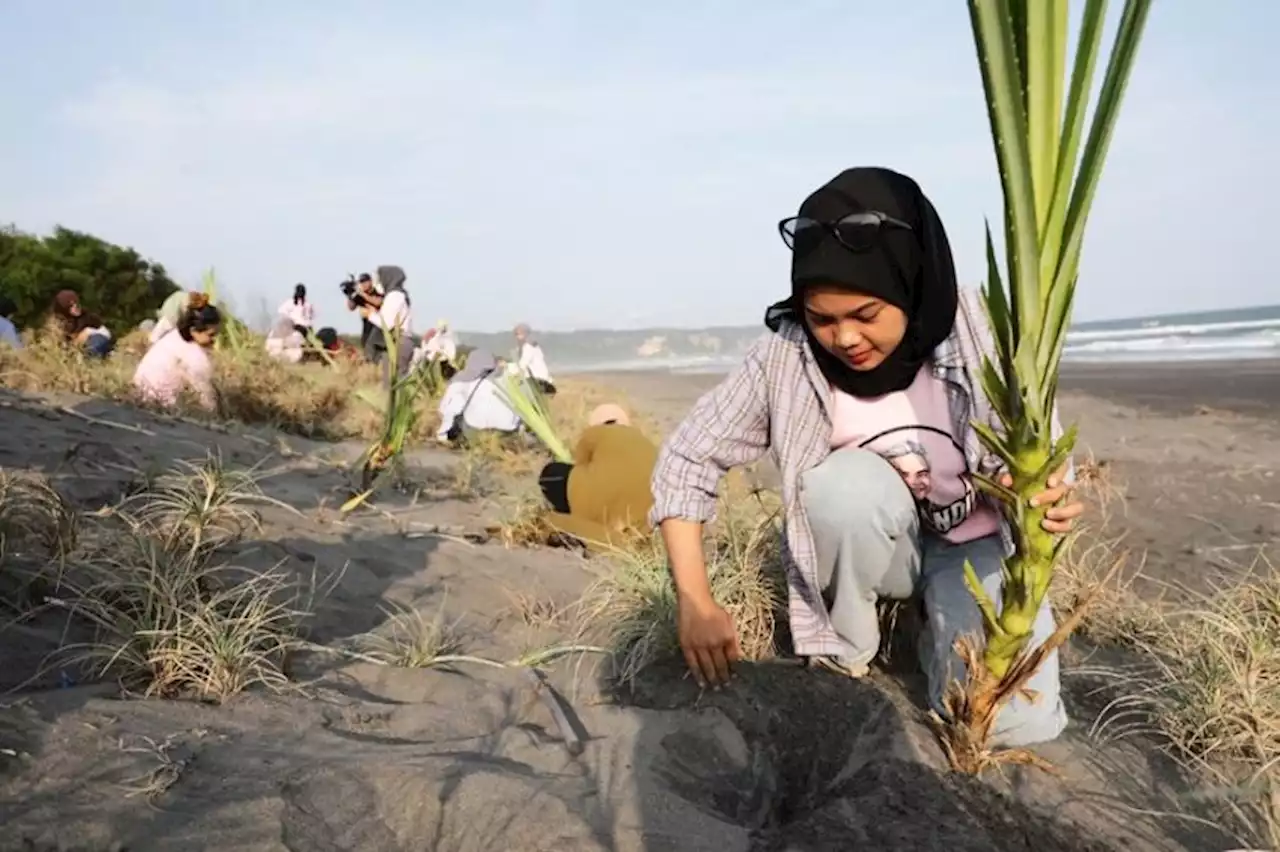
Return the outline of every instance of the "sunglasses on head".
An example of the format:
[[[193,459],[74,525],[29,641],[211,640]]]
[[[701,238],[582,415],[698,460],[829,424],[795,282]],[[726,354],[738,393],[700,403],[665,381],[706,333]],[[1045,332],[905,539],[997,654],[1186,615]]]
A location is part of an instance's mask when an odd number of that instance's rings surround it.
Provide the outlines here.
[[[778,223],[779,232],[787,247],[793,251],[807,251],[816,246],[824,236],[830,235],[840,244],[851,251],[862,252],[871,248],[884,228],[895,228],[911,231],[911,225],[879,211],[862,211],[847,215],[835,221],[825,222],[802,216],[790,217]]]

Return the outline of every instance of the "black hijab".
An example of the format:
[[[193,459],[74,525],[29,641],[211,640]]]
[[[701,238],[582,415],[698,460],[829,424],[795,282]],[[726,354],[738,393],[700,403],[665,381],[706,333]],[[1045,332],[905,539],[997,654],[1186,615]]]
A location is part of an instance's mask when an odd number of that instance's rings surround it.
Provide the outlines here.
[[[832,387],[856,397],[873,397],[904,389],[910,385],[924,363],[953,330],[958,298],[957,284],[952,255],[943,225],[933,206],[913,179],[886,168],[865,167],[848,169],[811,194],[800,207],[799,216],[830,223],[855,212],[877,211],[911,225],[911,231],[883,225],[870,249],[854,252],[826,233],[818,243],[792,255],[792,296],[768,308],[764,323],[775,332],[786,319],[802,326],[817,363]],[[908,319],[903,341],[880,365],[869,371],[856,371],[823,348],[804,320],[803,299],[806,287],[819,284],[841,287],[880,299],[901,309]]]

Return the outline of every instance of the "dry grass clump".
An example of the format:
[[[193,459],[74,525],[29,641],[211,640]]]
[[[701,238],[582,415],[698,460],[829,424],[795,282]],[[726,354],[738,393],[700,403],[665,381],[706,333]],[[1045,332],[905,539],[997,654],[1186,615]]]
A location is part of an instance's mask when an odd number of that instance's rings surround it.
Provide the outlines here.
[[[0,605],[20,612],[51,588],[56,588],[65,559],[77,545],[79,527],[77,515],[70,505],[45,477],[0,468]]]
[[[64,647],[58,655],[59,664],[82,666],[94,677],[115,676],[128,689],[156,697],[188,696],[220,702],[254,685],[278,690],[288,684],[287,665],[290,654],[305,647],[301,628],[319,591],[313,575],[302,580],[279,564],[262,572],[239,567],[220,557],[220,549],[236,542],[258,523],[254,507],[270,501],[258,488],[256,472],[231,470],[212,454],[199,463],[184,462],[154,478],[151,488],[129,498],[112,512],[101,514],[89,542],[70,556],[58,597],[49,601],[94,629],[91,640]]]
[[[428,668],[459,655],[463,646],[456,622],[446,622],[443,605],[434,616],[429,617],[414,607],[403,604],[394,604],[383,609],[387,619],[376,631],[362,636],[358,645],[360,652],[372,661],[391,666],[410,668]]]
[[[87,620],[96,630],[92,642],[66,647],[61,655],[67,663],[85,666],[94,677],[116,676],[124,687],[150,697],[193,697],[220,702],[255,685],[278,690],[288,685],[287,662],[290,654],[304,647],[300,639],[301,622],[310,615],[315,586],[301,584],[280,566],[258,573],[213,560],[191,550],[176,551],[149,537],[126,535],[118,539],[112,556],[73,566],[63,604],[76,616]]]
[[[178,461],[171,469],[152,478],[147,489],[126,499],[118,512],[137,532],[163,542],[165,546],[176,551],[189,550],[198,554],[207,554],[240,539],[246,532],[259,529],[259,518],[255,507],[268,504],[284,506],[262,494],[258,481],[264,476],[260,471],[229,468],[218,453],[211,452],[200,462]]]
[[[577,607],[576,619],[580,633],[596,644],[610,648],[615,683],[629,687],[644,670],[659,660],[679,657],[676,593],[661,540],[656,534],[641,547],[612,553],[608,572],[588,589]],[[786,586],[781,560],[781,523],[776,513],[765,516],[737,508],[750,501],[724,500],[723,516],[709,536],[707,547],[707,566],[712,593],[716,601],[730,613],[737,629],[744,660],[768,659],[776,653],[775,629],[779,619],[785,618]]]
[[[1227,826],[1256,847],[1280,849],[1280,572],[1261,555],[1254,564],[1205,581],[1200,588],[1161,585],[1141,573],[1139,559],[1126,566],[1125,576],[1094,599],[1078,632],[1088,640],[1119,649],[1126,662],[1124,678],[1115,679],[1110,704],[1099,725],[1155,733],[1174,756],[1202,779]],[[1068,554],[1060,563],[1051,591],[1057,612],[1069,612],[1126,554],[1122,534],[1107,532],[1124,512],[1123,490],[1111,480],[1109,467],[1091,458],[1078,467],[1081,492],[1100,517],[1071,542]]]
[[[1160,609],[1156,627],[1130,636],[1128,645],[1140,654],[1144,664],[1135,690],[1155,728],[1166,737],[1175,755],[1203,777],[1228,823],[1249,842],[1280,850],[1280,573],[1272,563],[1262,559],[1244,574],[1212,580],[1205,591],[1174,589],[1179,605]]]
[[[219,399],[217,418],[252,425],[263,425],[305,437],[330,440],[358,437],[377,438],[382,427],[380,414],[357,399],[354,389],[379,389],[382,381],[379,369],[369,364],[339,362],[331,366],[312,363],[293,365],[272,359],[266,353],[260,337],[252,334],[235,346],[222,346],[214,353],[215,385]],[[127,335],[108,359],[89,359],[77,350],[43,336],[34,336],[22,351],[0,346],[0,385],[28,392],[64,392],[108,398],[128,404],[138,404],[132,385],[133,372],[146,349],[146,335],[140,332]],[[418,425],[412,437],[416,440],[426,439],[435,428],[437,397],[423,398]],[[202,419],[210,416],[198,406],[183,403],[177,412]]]
[[[103,360],[89,358],[79,351],[46,336],[38,335],[30,337],[23,349],[16,350],[0,345],[0,385],[22,391],[61,392],[116,398],[129,396],[136,360],[125,356],[116,356]]]

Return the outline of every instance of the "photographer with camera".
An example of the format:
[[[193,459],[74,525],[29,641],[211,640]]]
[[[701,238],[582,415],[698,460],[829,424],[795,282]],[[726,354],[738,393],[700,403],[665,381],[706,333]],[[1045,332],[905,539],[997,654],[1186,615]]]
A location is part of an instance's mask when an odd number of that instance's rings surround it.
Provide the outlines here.
[[[368,273],[362,273],[358,279],[351,277],[342,283],[341,288],[346,297],[348,311],[360,311],[362,322],[360,345],[367,361],[377,363],[386,349],[375,347],[374,342],[382,337],[378,327],[369,317],[381,309],[383,298],[373,283],[372,278]]]

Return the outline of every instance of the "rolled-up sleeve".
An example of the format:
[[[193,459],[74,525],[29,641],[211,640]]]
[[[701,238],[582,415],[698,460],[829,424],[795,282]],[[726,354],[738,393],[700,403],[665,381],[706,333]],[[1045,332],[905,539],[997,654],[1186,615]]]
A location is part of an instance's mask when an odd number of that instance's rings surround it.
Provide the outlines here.
[[[769,447],[770,422],[764,365],[764,349],[769,343],[763,338],[748,352],[741,365],[719,385],[700,398],[690,413],[663,444],[651,481],[654,503],[649,522],[655,527],[667,520],[676,518],[707,523],[714,518],[719,481],[729,469],[758,460]]]

